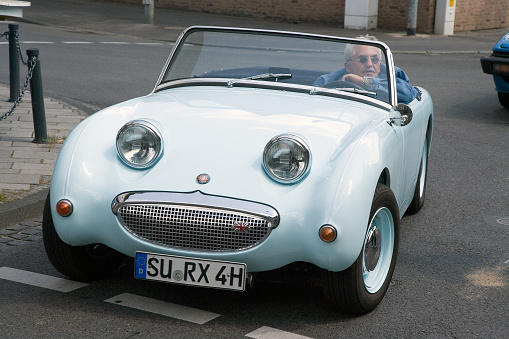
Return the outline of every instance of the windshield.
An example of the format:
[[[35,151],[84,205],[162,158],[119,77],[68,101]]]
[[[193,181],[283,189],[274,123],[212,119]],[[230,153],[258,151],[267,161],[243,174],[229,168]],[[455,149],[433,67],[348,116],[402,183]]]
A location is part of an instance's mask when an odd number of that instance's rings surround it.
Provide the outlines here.
[[[240,82],[253,81],[276,82],[280,85],[287,84],[317,87],[314,92],[323,92],[337,91],[355,93],[389,103],[389,94],[387,60],[386,52],[382,45],[374,41],[345,39],[278,32],[274,32],[226,29],[201,28],[188,31],[178,43],[161,78],[160,83],[186,79],[224,79],[230,87]]]

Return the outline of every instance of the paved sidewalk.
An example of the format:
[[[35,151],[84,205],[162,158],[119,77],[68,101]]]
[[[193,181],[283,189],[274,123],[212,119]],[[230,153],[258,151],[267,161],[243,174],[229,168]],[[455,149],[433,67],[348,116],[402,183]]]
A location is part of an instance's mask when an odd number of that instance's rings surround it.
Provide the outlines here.
[[[0,121],[0,211],[3,204],[24,198],[35,193],[48,189],[50,184],[55,162],[63,142],[70,132],[78,123],[86,118],[86,114],[73,107],[50,98],[45,98],[44,103],[45,108],[48,142],[44,144],[33,143],[34,137],[34,130],[30,92],[27,91],[24,98],[13,114],[4,120]],[[0,115],[5,114],[12,106],[13,102],[8,102],[10,95],[10,91],[8,87],[0,84]],[[0,229],[9,226],[5,216],[0,222]],[[31,216],[30,206],[28,206],[26,212],[27,217]],[[41,209],[38,214],[43,214]]]
[[[21,246],[29,243],[35,241],[42,240],[42,220],[38,219],[33,220],[25,221],[20,223],[16,225],[9,226],[5,229],[0,229],[0,252],[7,246]]]

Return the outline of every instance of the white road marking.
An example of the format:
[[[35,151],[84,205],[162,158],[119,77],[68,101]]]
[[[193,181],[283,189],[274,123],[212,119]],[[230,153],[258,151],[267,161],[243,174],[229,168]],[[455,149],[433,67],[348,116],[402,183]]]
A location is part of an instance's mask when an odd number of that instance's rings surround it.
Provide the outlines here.
[[[44,288],[66,293],[88,285],[87,284],[65,279],[50,276],[21,270],[7,267],[0,267],[0,279],[12,281],[25,284]]]
[[[219,314],[192,308],[171,303],[136,295],[128,293],[124,293],[109,299],[105,300],[106,302],[145,311],[190,322],[198,324],[203,324],[220,316]]]
[[[63,44],[93,44],[93,42],[85,41],[62,41]]]
[[[153,42],[147,42],[145,43],[139,42],[137,43],[133,43],[136,45],[141,45],[156,46],[160,46],[164,45],[163,43]]]
[[[53,44],[56,42],[42,41],[20,41],[21,43],[26,44]]]
[[[269,327],[264,326],[250,333],[246,334],[246,338],[247,337],[258,339],[312,339],[308,337],[276,329]]]
[[[124,42],[116,41],[118,42],[112,41],[108,42],[98,42],[102,44],[107,44],[122,45],[127,45],[130,43],[126,42]]]
[[[169,43],[151,42],[137,42],[133,43],[116,41],[110,42],[103,42],[81,41],[72,41],[50,42],[46,42],[26,41],[21,41],[21,43],[26,44],[56,44],[60,43],[65,44],[93,44],[100,43],[98,44],[123,45],[127,45],[150,46],[168,46],[173,45]],[[7,45],[10,43],[7,41],[0,41],[0,45]]]

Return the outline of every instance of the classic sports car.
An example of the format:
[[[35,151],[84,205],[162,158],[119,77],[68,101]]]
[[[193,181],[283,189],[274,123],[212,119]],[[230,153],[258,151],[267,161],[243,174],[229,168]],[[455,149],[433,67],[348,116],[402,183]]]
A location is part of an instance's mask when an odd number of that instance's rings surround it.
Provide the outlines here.
[[[503,36],[494,47],[492,55],[488,57],[481,58],[481,65],[484,73],[491,74],[492,73],[498,95],[499,101],[502,106],[509,109],[509,32]]]
[[[322,272],[325,295],[342,311],[355,314],[368,313],[379,304],[387,290],[395,267],[399,240],[399,221],[405,212],[416,213],[424,204],[427,166],[433,126],[433,105],[428,92],[421,88],[405,87],[419,94],[407,104],[398,103],[399,85],[404,86],[388,47],[377,41],[288,32],[216,27],[191,27],[183,32],[176,43],[152,93],[97,112],[78,125],[66,140],[58,157],[44,214],[43,235],[46,252],[51,262],[62,274],[78,280],[101,278],[118,268],[126,256],[134,258],[135,278],[242,291],[252,280],[255,273],[273,270],[297,263],[311,265]],[[371,75],[359,77],[360,85],[342,78],[317,86],[317,80],[343,68],[348,62]]]

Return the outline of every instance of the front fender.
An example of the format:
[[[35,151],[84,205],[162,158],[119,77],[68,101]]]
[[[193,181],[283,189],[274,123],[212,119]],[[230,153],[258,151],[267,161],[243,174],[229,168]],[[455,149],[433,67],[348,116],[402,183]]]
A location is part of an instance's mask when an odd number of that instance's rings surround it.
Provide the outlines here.
[[[385,169],[390,173],[397,173],[401,168],[401,156],[396,145],[397,141],[396,135],[387,122],[382,121],[363,136],[356,144],[348,159],[342,159],[343,164],[337,167],[343,169],[332,206],[329,223],[338,229],[337,239],[329,245],[337,247],[343,257],[338,256],[339,251],[329,255],[328,266],[329,271],[339,271],[347,268],[354,263],[361,251],[368,225],[374,193],[381,174]],[[398,188],[397,179],[392,182]]]

